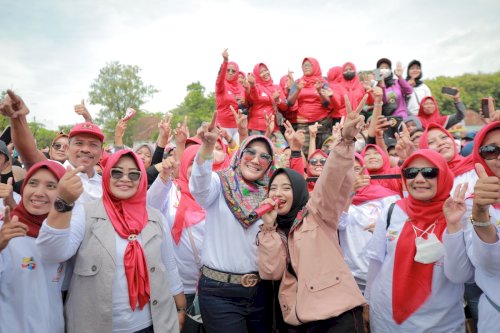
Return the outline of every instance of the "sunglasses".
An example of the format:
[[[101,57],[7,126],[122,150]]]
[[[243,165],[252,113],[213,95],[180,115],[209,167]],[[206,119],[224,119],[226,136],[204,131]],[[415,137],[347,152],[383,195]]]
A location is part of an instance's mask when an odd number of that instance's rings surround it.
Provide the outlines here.
[[[325,165],[326,163],[326,158],[313,158],[309,160],[309,164],[314,165]]]
[[[227,69],[227,73],[236,73],[236,70],[232,69]]]
[[[497,159],[500,153],[500,146],[492,145],[488,145],[484,146],[479,147],[479,155],[485,160],[492,160]]]
[[[416,178],[419,173],[426,179],[432,179],[437,177],[439,173],[439,169],[438,168],[428,167],[421,168],[413,167],[409,167],[411,168],[406,168],[402,170],[402,171],[404,178],[408,179],[412,179]]]
[[[118,179],[116,180],[122,179],[125,174],[122,170],[118,169],[111,169],[111,177],[114,179]],[[141,172],[139,171],[130,171],[127,175],[128,179],[131,181],[138,181],[141,177]]]
[[[55,143],[52,145],[52,149],[53,148],[56,150],[65,150],[68,146],[64,144],[59,143]]]
[[[246,161],[249,161],[254,159],[257,154],[257,151],[253,148],[247,148],[243,150],[243,156]],[[273,159],[273,158],[270,154],[266,153],[261,153],[259,156],[259,163],[262,165],[267,165],[271,163]]]

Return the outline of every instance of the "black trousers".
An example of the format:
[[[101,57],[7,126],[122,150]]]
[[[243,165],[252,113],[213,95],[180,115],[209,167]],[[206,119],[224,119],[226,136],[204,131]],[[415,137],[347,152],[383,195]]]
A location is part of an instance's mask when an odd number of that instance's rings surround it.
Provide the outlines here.
[[[343,313],[336,317],[304,324],[300,326],[289,328],[288,332],[291,333],[364,333],[364,325],[362,316],[363,308],[359,306]]]

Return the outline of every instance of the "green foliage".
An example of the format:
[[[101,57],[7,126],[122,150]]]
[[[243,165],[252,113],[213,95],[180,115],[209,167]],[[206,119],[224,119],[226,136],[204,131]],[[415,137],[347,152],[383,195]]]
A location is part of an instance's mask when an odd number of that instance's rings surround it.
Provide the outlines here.
[[[215,96],[213,92],[205,94],[205,87],[203,87],[199,81],[191,83],[187,87],[187,94],[185,97],[183,102],[175,108],[169,111],[173,114],[172,127],[173,129],[178,123],[182,123],[186,114],[188,117],[188,123],[191,135],[199,128],[204,121],[210,121],[215,109]]]
[[[121,64],[116,61],[107,63],[100,71],[98,76],[91,85],[89,95],[91,104],[98,104],[102,106],[97,117],[95,119],[96,123],[100,125],[108,138],[112,138],[117,123],[125,114],[127,108],[131,107],[138,111],[135,117],[128,122],[128,127],[133,128],[134,124],[144,113],[140,111],[141,106],[146,102],[146,98],[151,97],[159,91],[152,86],[144,84],[139,74],[141,70],[138,66],[126,65]],[[127,130],[123,139],[125,144],[132,144],[132,130]]]
[[[496,106],[500,100],[500,72],[485,74],[484,73],[470,74],[465,74],[460,76],[454,77],[439,76],[431,80],[425,80],[425,84],[428,85],[437,101],[442,114],[451,114],[456,112],[453,104],[453,100],[441,93],[441,87],[455,87],[459,89],[462,100],[467,108],[479,111],[481,106],[481,98],[492,96],[497,101]]]
[[[37,143],[37,148],[42,149],[46,147],[49,147],[58,132],[56,131],[46,129],[44,125],[43,124],[38,122],[37,122],[35,118],[31,123],[30,121],[29,126],[35,138]]]
[[[72,129],[74,125],[59,125],[58,128],[58,132],[62,132],[66,134],[69,134],[70,130]]]

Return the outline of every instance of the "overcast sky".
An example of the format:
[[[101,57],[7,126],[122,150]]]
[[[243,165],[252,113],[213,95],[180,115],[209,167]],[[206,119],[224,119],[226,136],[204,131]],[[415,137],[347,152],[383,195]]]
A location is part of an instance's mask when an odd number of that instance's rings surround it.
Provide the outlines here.
[[[262,0],[144,0],[74,0],[70,1],[0,0],[0,91],[11,87],[24,98],[31,110],[30,116],[53,130],[63,124],[73,124],[82,120],[73,112],[73,106],[88,95],[90,85],[106,62],[116,60],[124,64],[139,65],[144,82],[161,90],[143,107],[150,112],[167,111],[183,101],[188,83],[199,80],[209,91],[213,91],[223,49],[229,48],[230,60],[236,61],[245,72],[251,71],[256,63],[266,62],[276,83],[291,68],[299,78],[302,59],[307,56],[318,58],[325,76],[330,67],[353,61],[359,69],[373,69],[378,58],[384,57],[406,64],[413,59],[422,61],[424,78],[431,78],[440,75],[459,75],[466,72],[492,72],[500,70],[500,0],[430,0],[408,1],[382,0],[375,1],[301,0],[272,1]],[[99,106],[88,106],[93,116],[98,112]]]

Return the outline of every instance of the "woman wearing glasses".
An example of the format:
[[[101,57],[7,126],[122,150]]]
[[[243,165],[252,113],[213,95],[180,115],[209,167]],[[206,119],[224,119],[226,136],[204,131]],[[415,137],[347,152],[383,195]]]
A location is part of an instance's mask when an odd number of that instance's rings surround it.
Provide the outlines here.
[[[272,332],[266,317],[264,287],[258,276],[256,236],[262,223],[261,219],[249,217],[266,195],[266,186],[271,170],[273,159],[272,143],[263,136],[251,136],[243,141],[233,157],[229,168],[213,172],[214,149],[218,136],[214,116],[211,123],[204,126],[199,134],[202,144],[193,163],[189,184],[190,192],[206,213],[205,222],[205,235],[201,259],[203,267],[198,286],[198,294],[201,312],[205,328],[209,333],[230,332]]]
[[[234,62],[229,62],[229,55],[226,48],[222,54],[223,62],[219,71],[216,83],[215,95],[216,99],[217,123],[223,128],[225,129],[231,138],[229,143],[233,140],[239,141],[238,136],[237,125],[231,110],[231,106],[236,110],[240,109],[239,105],[246,105],[246,97],[247,93],[238,80],[239,72],[239,66]]]
[[[365,296],[369,303],[370,326],[373,332],[433,332],[452,333],[465,331],[463,304],[464,287],[462,283],[454,283],[445,276],[443,267],[444,261],[444,250],[441,242],[446,226],[446,221],[457,210],[459,198],[463,199],[466,187],[458,187],[453,201],[450,197],[450,192],[453,185],[453,175],[443,157],[437,152],[426,149],[414,153],[402,164],[402,174],[409,196],[387,207],[377,222],[374,234],[368,250],[369,266],[367,286]]]
[[[498,287],[500,280],[500,213],[498,204],[500,203],[499,191],[500,187],[500,122],[496,121],[483,128],[475,137],[473,155],[477,173],[479,178],[475,185],[473,197],[466,200],[468,210],[465,214],[461,212],[460,217],[453,221],[448,221],[447,234],[443,238],[446,250],[445,273],[457,282],[468,282],[473,278],[484,293],[479,297],[478,311],[479,315],[478,326],[478,332],[498,332],[500,325],[500,291]]]
[[[167,230],[164,219],[159,212],[146,206],[146,196],[147,182],[143,163],[136,154],[129,150],[122,150],[110,156],[103,169],[103,198],[89,203],[84,207],[74,204],[83,190],[81,181],[77,174],[82,167],[67,172],[58,185],[58,196],[46,222],[42,226],[37,242],[43,259],[48,262],[63,262],[75,256],[74,269],[65,308],[66,328],[67,332],[159,332],[177,332],[184,318],[185,300],[173,253],[171,234]]]
[[[67,154],[69,142],[68,135],[61,133],[59,133],[54,139],[49,149],[49,159],[57,161],[64,164],[68,157]]]

